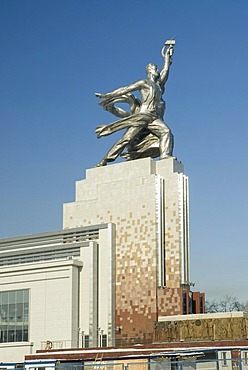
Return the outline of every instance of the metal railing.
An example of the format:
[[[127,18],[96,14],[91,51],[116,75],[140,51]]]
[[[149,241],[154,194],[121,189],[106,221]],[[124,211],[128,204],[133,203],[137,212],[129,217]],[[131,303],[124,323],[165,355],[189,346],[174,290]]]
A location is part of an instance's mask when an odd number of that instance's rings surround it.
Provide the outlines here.
[[[41,350],[61,349],[68,349],[72,348],[72,344],[71,341],[67,340],[49,341],[49,340],[47,341],[42,341],[41,344]]]

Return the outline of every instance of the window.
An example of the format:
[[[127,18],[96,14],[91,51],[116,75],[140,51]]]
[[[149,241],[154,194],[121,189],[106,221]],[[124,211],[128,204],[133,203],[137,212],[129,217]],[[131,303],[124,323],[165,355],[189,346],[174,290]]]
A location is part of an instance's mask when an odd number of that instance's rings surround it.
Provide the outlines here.
[[[200,313],[203,313],[204,311],[203,298],[204,297],[200,296]]]
[[[89,336],[88,334],[84,334],[83,332],[82,337],[82,347],[85,348],[89,348]]]
[[[102,347],[107,347],[107,336],[108,335],[104,334],[102,336]]]
[[[244,365],[248,365],[248,352],[243,352],[243,363]]]
[[[183,308],[183,315],[187,314],[187,295],[184,291],[182,295],[183,304],[182,302]]]
[[[227,366],[227,352],[222,352],[221,356],[222,354],[223,366]]]
[[[0,292],[0,343],[15,342],[21,342],[28,341],[28,332],[29,310],[29,290],[19,290],[13,291]]]

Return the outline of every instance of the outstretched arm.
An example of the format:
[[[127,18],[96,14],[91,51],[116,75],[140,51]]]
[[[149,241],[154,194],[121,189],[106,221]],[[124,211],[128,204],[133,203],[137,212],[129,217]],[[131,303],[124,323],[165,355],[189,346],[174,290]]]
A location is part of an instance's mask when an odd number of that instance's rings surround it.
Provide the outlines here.
[[[173,46],[169,46],[166,51],[164,57],[164,63],[160,73],[160,83],[162,88],[164,88],[164,86],[167,81],[169,76],[169,72],[170,66],[172,63],[172,57],[174,50]]]
[[[111,92],[104,94],[99,93],[95,93],[96,96],[103,99],[108,99],[121,96],[134,91],[138,91],[143,87],[145,86],[145,82],[144,80],[140,80],[130,85],[123,87],[117,89]]]

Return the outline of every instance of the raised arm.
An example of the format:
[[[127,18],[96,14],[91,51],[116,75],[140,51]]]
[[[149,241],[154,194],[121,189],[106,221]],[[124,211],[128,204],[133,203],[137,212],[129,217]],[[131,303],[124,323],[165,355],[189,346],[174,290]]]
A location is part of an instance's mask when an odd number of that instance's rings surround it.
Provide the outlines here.
[[[174,50],[173,46],[169,46],[166,50],[166,51],[164,55],[164,61],[160,74],[160,83],[162,88],[164,88],[164,86],[168,79],[170,66],[172,63],[172,57]]]

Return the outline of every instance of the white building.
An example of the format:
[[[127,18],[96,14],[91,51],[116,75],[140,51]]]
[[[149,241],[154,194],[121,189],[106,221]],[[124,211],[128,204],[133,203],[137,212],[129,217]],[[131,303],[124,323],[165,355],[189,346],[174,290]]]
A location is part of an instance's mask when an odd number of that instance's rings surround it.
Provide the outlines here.
[[[113,345],[114,341],[115,318],[114,311],[115,288],[114,225],[110,223],[91,227],[85,227],[17,238],[2,239],[0,243],[0,362],[20,362],[24,360],[24,355],[33,353],[38,349],[54,346],[58,348],[68,348],[82,346]]]
[[[182,163],[173,158],[157,161],[150,158],[143,159],[86,170],[86,178],[76,183],[76,201],[64,205],[63,230],[56,232],[0,240],[0,362],[22,361],[25,355],[34,353],[37,349],[110,346],[126,343],[149,342],[153,340],[154,324],[158,316],[178,315],[192,313],[194,305],[194,297],[190,291],[188,179],[184,172]]]

